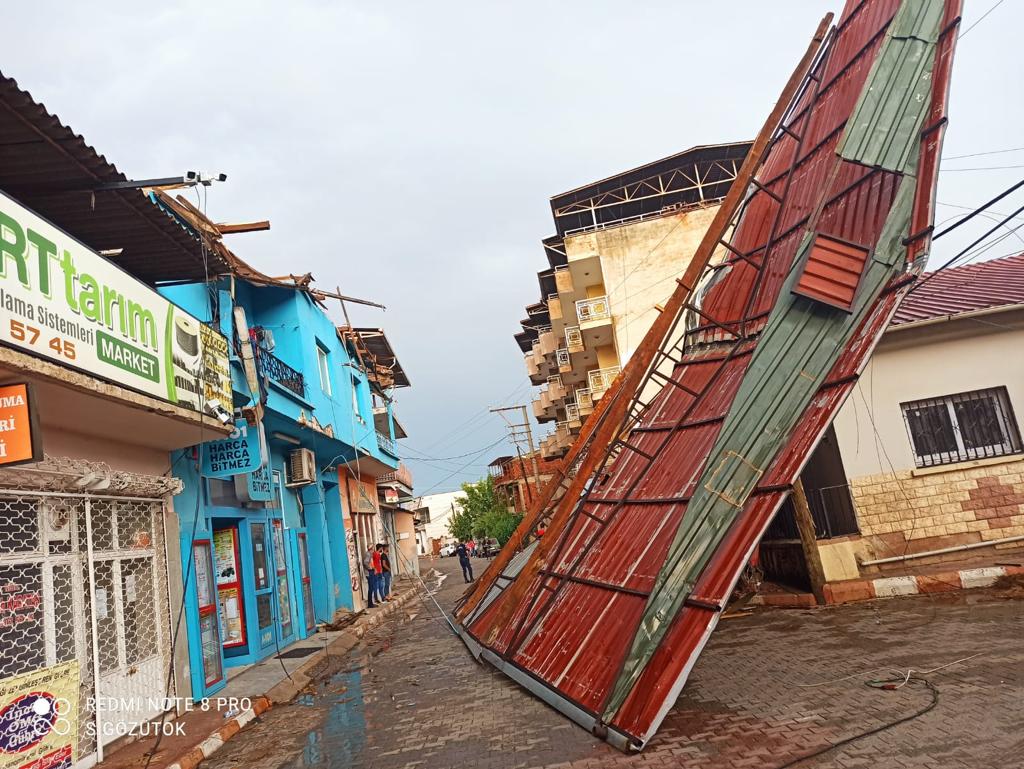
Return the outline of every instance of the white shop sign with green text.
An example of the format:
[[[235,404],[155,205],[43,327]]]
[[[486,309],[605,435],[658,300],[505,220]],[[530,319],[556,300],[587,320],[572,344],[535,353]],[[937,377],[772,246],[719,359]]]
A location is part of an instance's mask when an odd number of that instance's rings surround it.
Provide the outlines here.
[[[2,193],[0,198],[0,341],[125,386],[195,410],[214,398],[230,411],[232,407],[227,339],[83,244]]]

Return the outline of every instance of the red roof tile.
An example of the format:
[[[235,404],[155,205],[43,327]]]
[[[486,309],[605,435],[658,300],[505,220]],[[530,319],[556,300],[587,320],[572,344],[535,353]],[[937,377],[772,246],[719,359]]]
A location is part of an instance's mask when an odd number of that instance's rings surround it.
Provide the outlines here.
[[[895,325],[1011,305],[1024,304],[1024,253],[1016,255],[926,274],[920,287],[912,290],[899,307],[891,324]]]

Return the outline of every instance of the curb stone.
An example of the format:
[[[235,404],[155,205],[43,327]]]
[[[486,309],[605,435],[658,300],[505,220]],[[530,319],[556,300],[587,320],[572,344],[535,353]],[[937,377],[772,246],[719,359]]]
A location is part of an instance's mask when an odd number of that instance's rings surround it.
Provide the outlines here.
[[[849,580],[826,583],[823,588],[826,605],[836,605],[867,600],[930,593],[937,593],[990,587],[1002,576],[1024,574],[1024,567],[1012,566],[993,566],[917,575],[906,575],[857,580]],[[758,605],[786,608],[807,608],[816,605],[810,593],[780,593],[755,596],[751,603]]]
[[[208,758],[259,716],[271,709],[274,705],[289,702],[313,680],[312,671],[321,661],[319,656],[314,656],[291,675],[291,680],[286,679],[277,684],[264,694],[252,699],[252,707],[230,719],[190,750],[170,760],[162,769],[196,769],[201,762]],[[413,584],[383,609],[365,617],[358,627],[347,629],[325,647],[329,654],[344,655],[356,646],[369,629],[379,624],[387,617],[412,600],[421,591],[421,586]],[[153,769],[161,769],[154,765]]]

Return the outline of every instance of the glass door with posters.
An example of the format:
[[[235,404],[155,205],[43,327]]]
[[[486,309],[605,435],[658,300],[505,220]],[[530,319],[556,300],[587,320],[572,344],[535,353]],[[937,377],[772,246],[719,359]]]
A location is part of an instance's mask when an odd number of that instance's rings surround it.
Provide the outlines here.
[[[291,598],[285,542],[285,533],[282,519],[274,519],[271,522],[272,528],[274,564],[278,599],[279,632],[282,643],[290,642],[294,633],[292,617]]]
[[[245,599],[243,587],[238,528],[236,524],[214,529],[212,537],[215,579],[216,585],[220,636],[223,649],[232,655],[247,652],[247,638],[244,607]]]
[[[274,582],[271,575],[271,559],[268,553],[268,538],[266,521],[250,521],[251,556],[259,638],[258,645],[260,651],[276,644],[276,631],[274,625]]]
[[[221,646],[220,624],[216,598],[212,546],[210,540],[195,540],[193,547],[196,591],[199,614],[199,631],[202,656],[204,687],[211,687],[223,680],[223,664]]]
[[[315,618],[312,589],[308,561],[308,547],[305,533],[299,533],[297,537],[299,569],[300,573],[303,619],[306,632],[312,632],[315,626]]]

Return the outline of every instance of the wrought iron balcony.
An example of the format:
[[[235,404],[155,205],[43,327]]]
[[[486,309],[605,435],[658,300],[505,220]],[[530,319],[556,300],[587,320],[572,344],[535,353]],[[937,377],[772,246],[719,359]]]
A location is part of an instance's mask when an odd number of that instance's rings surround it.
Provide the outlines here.
[[[397,458],[399,456],[396,442],[391,438],[378,431],[376,434],[378,447],[383,451]]]
[[[302,398],[305,398],[305,383],[303,374],[294,369],[259,344],[253,345],[258,370],[261,373]]]

